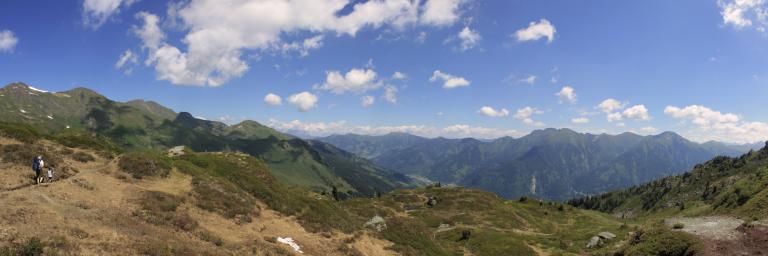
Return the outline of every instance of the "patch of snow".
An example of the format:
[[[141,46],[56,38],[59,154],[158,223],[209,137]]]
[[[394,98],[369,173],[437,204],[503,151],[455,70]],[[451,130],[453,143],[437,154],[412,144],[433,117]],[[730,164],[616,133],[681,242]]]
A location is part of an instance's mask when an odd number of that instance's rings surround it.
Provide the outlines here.
[[[207,121],[209,120],[201,116],[194,116],[194,118],[201,120]]]
[[[282,238],[284,237],[279,237],[278,236],[277,241],[281,243],[286,244],[293,248],[295,252],[300,253],[298,254],[303,254],[303,251],[301,251],[300,247],[292,238],[288,237]]]
[[[28,86],[29,89],[35,91],[43,93],[49,93],[49,91],[42,90],[31,86]]]
[[[48,115],[47,118],[52,119],[53,119],[52,115]]]
[[[18,110],[22,113],[26,114],[27,112],[24,110],[22,109]]]
[[[67,124],[66,129],[69,129],[71,127],[68,125]]]

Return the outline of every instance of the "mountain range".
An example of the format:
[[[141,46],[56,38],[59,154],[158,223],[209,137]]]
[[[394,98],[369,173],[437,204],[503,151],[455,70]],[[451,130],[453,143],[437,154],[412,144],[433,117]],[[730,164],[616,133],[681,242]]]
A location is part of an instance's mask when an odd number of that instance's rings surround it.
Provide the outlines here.
[[[719,155],[736,156],[757,145],[733,145],[717,142],[698,143],[692,142],[673,132],[665,132],[657,135],[645,136],[629,133],[615,135],[578,133],[569,129],[550,129],[534,131],[528,135],[518,138],[505,137],[490,141],[484,141],[468,138],[464,139],[426,138],[403,133],[394,133],[378,136],[370,136],[350,134],[330,136],[318,139],[367,158],[375,164],[410,175],[420,176],[436,182],[451,183],[488,190],[507,198],[530,196],[554,200],[565,200],[575,197],[599,193],[626,187],[659,178],[684,172],[699,163]]]
[[[0,212],[7,227],[0,230],[0,255],[86,254],[209,255],[500,255],[756,255],[766,251],[768,192],[768,146],[755,150],[755,145],[731,145],[717,142],[695,143],[671,132],[645,136],[629,133],[615,135],[579,133],[568,129],[542,129],[520,138],[505,137],[494,140],[427,138],[401,133],[380,136],[338,135],[308,141],[272,129],[250,120],[234,125],[199,119],[186,112],[178,113],[151,101],[116,102],[83,87],[53,94],[17,82],[0,90],[0,197],[9,199]],[[34,185],[26,162],[40,153],[57,171],[57,181]],[[493,193],[465,187],[433,185],[408,190],[419,183],[392,169],[442,182],[486,189],[514,200],[505,200]],[[538,199],[569,199],[568,204]],[[26,228],[29,222],[39,224],[39,229]],[[335,186],[341,193],[323,193]],[[357,198],[343,201],[346,194]]]
[[[61,92],[47,92],[22,83],[12,83],[0,89],[0,121],[27,124],[48,133],[90,133],[102,136],[129,150],[161,150],[177,146],[185,146],[199,152],[233,151],[242,152],[258,157],[267,163],[275,176],[287,183],[317,191],[329,191],[334,187],[344,194],[366,196],[399,188],[412,186],[414,181],[402,174],[381,168],[366,159],[358,157],[320,141],[303,140],[277,131],[253,121],[245,121],[231,126],[220,122],[199,119],[186,112],[178,113],[155,102],[140,100],[124,102],[113,101],[87,88],[78,88]]]
[[[309,141],[280,132],[254,121],[246,121],[233,125],[197,118],[186,112],[178,113],[155,102],[140,100],[116,102],[86,88],[77,88],[62,92],[46,92],[19,82],[0,88],[0,121],[28,124],[47,132],[93,133],[104,137],[129,150],[162,149],[182,145],[199,152],[236,151],[258,157],[265,161],[275,176],[287,183],[317,191],[328,191],[335,187],[346,195],[367,196],[395,189],[414,186],[418,181],[407,176],[421,177],[434,182],[451,183],[488,190],[507,198],[529,196],[560,201],[627,187],[685,171],[697,164],[719,155],[736,156],[756,145],[732,145],[716,142],[694,143],[672,132],[649,136],[626,133],[615,135],[578,133],[568,129],[550,129],[538,130],[519,138],[504,137],[494,140],[426,138],[404,133],[395,133],[379,136],[355,135],[336,135]]]

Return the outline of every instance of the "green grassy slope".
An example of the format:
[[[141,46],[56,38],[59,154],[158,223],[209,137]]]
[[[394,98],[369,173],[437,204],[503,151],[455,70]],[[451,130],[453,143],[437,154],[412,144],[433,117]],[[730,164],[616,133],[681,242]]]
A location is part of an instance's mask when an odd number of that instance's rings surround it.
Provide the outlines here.
[[[570,201],[571,205],[608,212],[627,212],[645,214],[661,213],[670,214],[675,212],[688,211],[695,207],[695,214],[708,214],[713,213],[730,214],[748,219],[762,219],[768,217],[768,211],[765,210],[768,205],[768,146],[758,151],[752,151],[739,157],[718,157],[698,165],[689,172],[679,175],[669,177],[626,189],[608,193],[593,197],[575,199]]]
[[[263,162],[247,155],[226,153],[200,153],[188,152],[182,157],[167,159],[183,172],[194,176],[193,185],[198,205],[225,216],[233,217],[253,210],[247,208],[238,210],[230,205],[243,205],[238,200],[263,200],[269,207],[285,214],[295,216],[304,227],[313,232],[324,232],[335,230],[350,233],[368,230],[381,238],[394,242],[393,249],[405,255],[463,255],[465,251],[477,255],[536,255],[535,250],[547,251],[553,254],[577,255],[590,251],[585,248],[587,239],[600,232],[607,231],[622,234],[626,232],[618,221],[603,213],[581,210],[566,206],[532,200],[521,201],[506,201],[491,193],[463,188],[426,188],[411,190],[397,190],[372,199],[359,198],[337,202],[326,196],[310,193],[294,187],[285,186],[280,180],[273,177]],[[374,216],[382,216],[387,227],[379,232],[363,225]],[[425,204],[426,197],[438,197],[438,203],[434,208]],[[459,241],[464,230],[471,231],[469,239]],[[224,193],[212,191],[214,187],[225,188]],[[226,198],[227,194],[239,195]]]

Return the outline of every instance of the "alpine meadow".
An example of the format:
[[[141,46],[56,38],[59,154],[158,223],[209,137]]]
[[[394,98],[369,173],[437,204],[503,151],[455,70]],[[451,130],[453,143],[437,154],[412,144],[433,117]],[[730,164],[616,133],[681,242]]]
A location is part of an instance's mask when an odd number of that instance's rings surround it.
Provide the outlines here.
[[[675,256],[768,255],[768,33],[768,2],[762,0],[600,1],[530,0],[24,0],[0,2],[0,256],[75,255],[191,255],[485,256],[516,255]]]

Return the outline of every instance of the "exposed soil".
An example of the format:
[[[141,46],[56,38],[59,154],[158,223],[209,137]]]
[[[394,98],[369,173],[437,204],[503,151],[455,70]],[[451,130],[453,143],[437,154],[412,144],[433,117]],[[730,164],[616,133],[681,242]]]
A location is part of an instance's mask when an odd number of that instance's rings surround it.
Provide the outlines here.
[[[667,219],[665,222],[667,226],[671,227],[677,224],[682,224],[685,226],[680,231],[686,232],[704,238],[712,240],[731,240],[738,239],[741,235],[737,228],[745,222],[737,218],[722,216],[707,216],[705,217],[697,217],[693,218],[683,217],[678,217]]]
[[[745,226],[738,229],[742,232],[742,236],[738,239],[724,241],[720,240],[711,240],[705,241],[706,253],[705,255],[753,255],[768,255],[768,227],[761,225],[757,225],[750,227]]]
[[[685,226],[680,231],[696,235],[702,239],[704,243],[704,251],[703,255],[711,256],[732,255],[736,256],[757,255],[768,255],[768,227],[758,222],[747,224],[742,220],[731,217],[717,216],[706,216],[708,217],[686,218],[681,217],[668,219],[664,222],[671,227],[676,224],[682,224]]]

